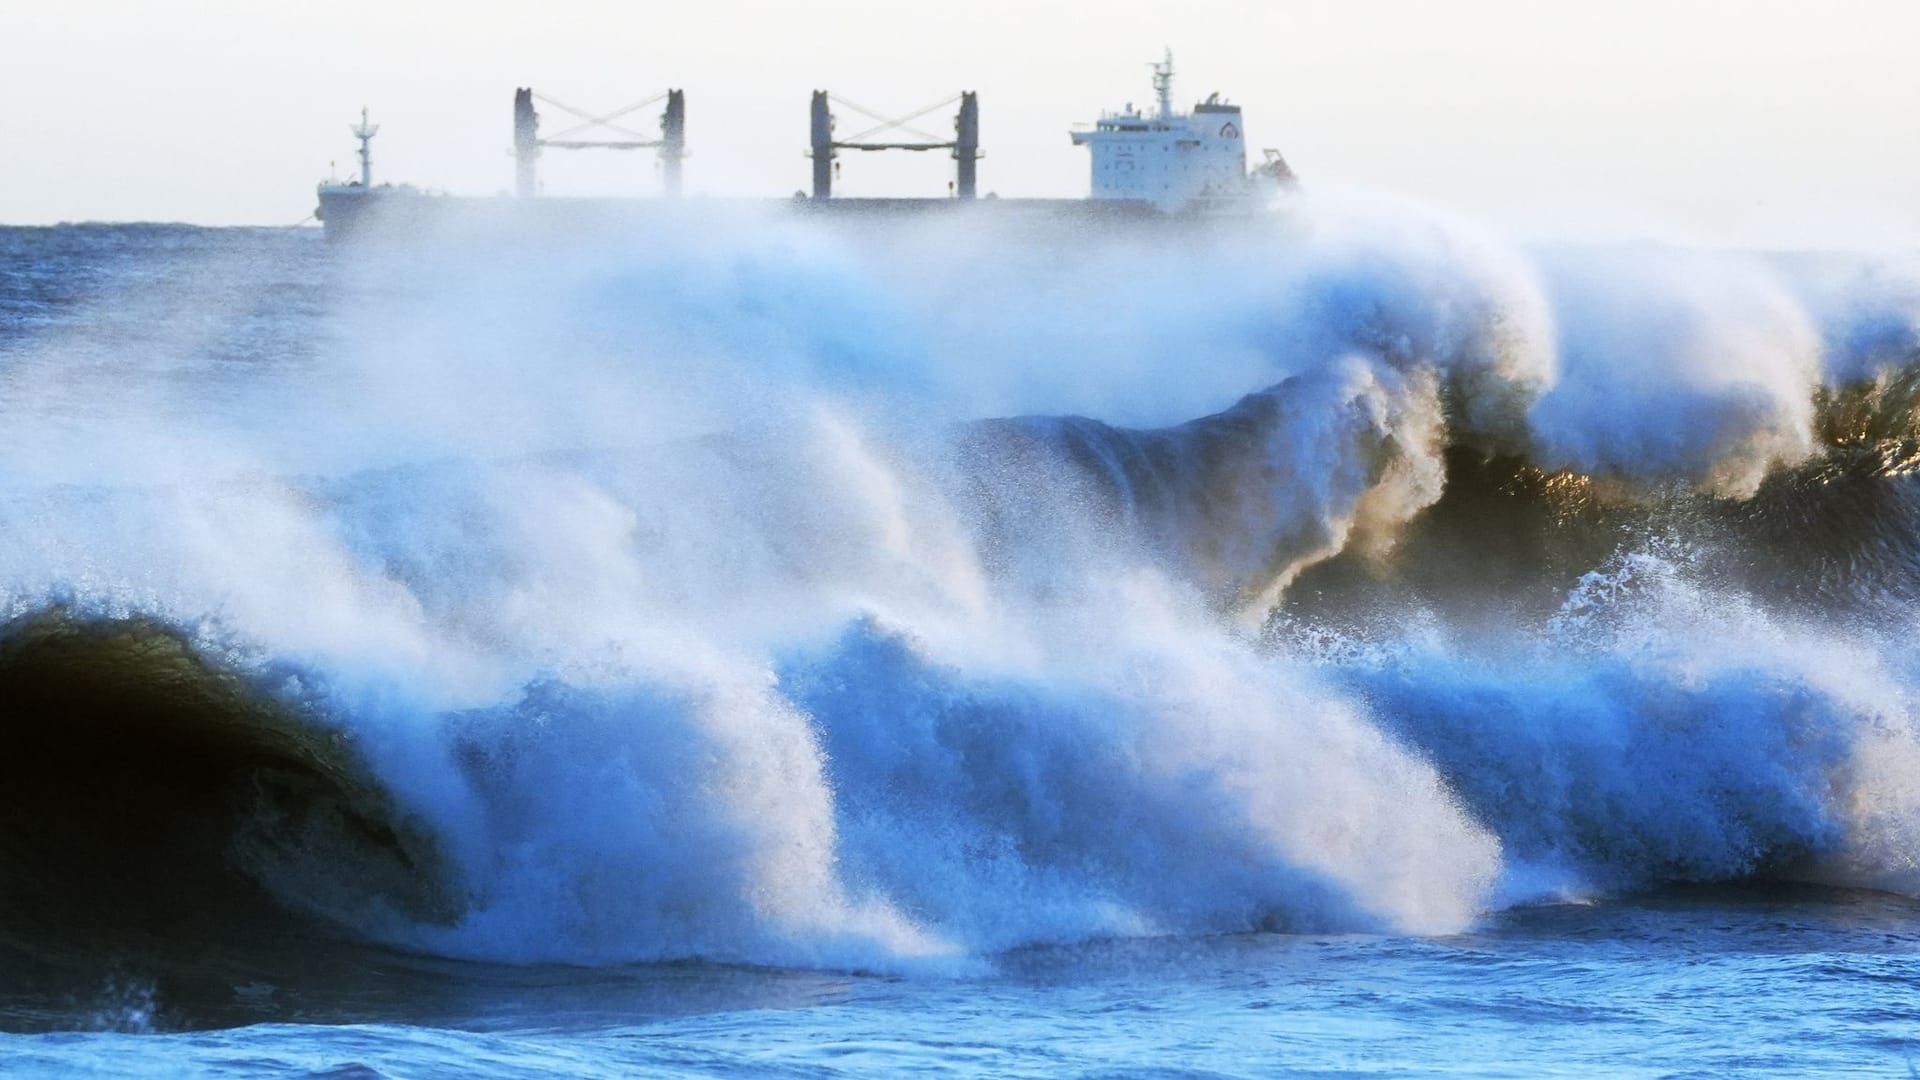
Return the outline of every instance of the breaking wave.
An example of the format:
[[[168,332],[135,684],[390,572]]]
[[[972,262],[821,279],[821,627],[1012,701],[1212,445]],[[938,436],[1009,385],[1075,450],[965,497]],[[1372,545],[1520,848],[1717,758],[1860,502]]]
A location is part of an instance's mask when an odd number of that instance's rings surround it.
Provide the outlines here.
[[[1896,266],[1629,249],[1516,252],[1454,224],[1321,211],[1165,252],[1107,235],[1069,253],[939,226],[853,240],[811,223],[721,220],[651,238],[350,253],[294,245],[241,259],[210,239],[185,292],[150,284],[81,306],[88,319],[7,340],[0,356],[0,710],[6,941],[84,943],[94,927],[298,921],[344,937],[477,960],[609,963],[678,957],[843,968],[963,964],[1031,943],[1266,930],[1458,931],[1498,905],[1685,881],[1816,880],[1920,893],[1920,755],[1910,614],[1920,580],[1920,280]]]

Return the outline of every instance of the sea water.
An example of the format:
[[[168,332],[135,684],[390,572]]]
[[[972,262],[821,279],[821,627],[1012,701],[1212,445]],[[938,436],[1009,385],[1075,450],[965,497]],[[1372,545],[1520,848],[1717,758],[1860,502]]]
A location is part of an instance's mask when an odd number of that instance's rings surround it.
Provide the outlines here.
[[[1920,1032],[1920,670],[1910,642],[1920,567],[1920,272],[1898,258],[1739,255],[1641,246],[1521,249],[1459,223],[1377,208],[1307,206],[1242,228],[1042,234],[981,221],[836,225],[741,209],[568,234],[499,230],[330,247],[314,231],[98,226],[0,230],[0,1063],[10,1075],[1546,1075],[1908,1074]]]

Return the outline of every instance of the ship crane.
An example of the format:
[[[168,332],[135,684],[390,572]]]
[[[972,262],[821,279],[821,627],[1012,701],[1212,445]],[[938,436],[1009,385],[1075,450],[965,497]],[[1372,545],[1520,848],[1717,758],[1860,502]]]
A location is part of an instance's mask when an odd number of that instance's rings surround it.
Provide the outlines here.
[[[972,200],[977,194],[977,163],[980,157],[978,100],[975,91],[965,91],[905,115],[893,118],[822,89],[813,93],[810,114],[811,140],[809,154],[813,163],[813,201],[830,200],[839,150],[874,151],[909,151],[950,150],[956,163],[956,179],[950,187],[957,199]],[[939,109],[958,103],[954,124],[955,137],[947,139],[913,126],[915,122]],[[835,137],[834,103],[873,120],[875,124],[844,140]],[[874,136],[898,132],[912,139],[875,140]]]
[[[684,92],[673,88],[605,114],[591,113],[529,88],[517,88],[514,99],[514,156],[516,160],[516,191],[521,198],[537,194],[537,161],[543,149],[602,150],[654,149],[658,152],[666,196],[681,194],[683,161],[686,157]],[[660,117],[660,136],[655,138],[634,130],[617,121],[663,100],[666,106]],[[552,136],[540,135],[539,116],[533,104],[537,100],[573,117],[578,123]]]

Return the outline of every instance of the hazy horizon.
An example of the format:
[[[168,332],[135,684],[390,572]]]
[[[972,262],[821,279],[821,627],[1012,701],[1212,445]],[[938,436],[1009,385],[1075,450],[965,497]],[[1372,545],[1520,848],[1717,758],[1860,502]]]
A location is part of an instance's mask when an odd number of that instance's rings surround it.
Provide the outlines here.
[[[1910,69],[1920,7],[1883,0],[1853,0],[1813,13],[1795,4],[1636,1],[1580,11],[1483,0],[1436,9],[1407,0],[1355,4],[1227,2],[1194,13],[1141,4],[1018,6],[1002,1],[903,10],[867,1],[793,9],[734,3],[643,10],[564,1],[540,11],[486,0],[451,11],[415,0],[306,6],[194,0],[159,9],[125,0],[20,10],[0,44],[0,82],[12,104],[0,126],[15,163],[0,197],[0,223],[157,219],[212,224],[292,224],[311,211],[316,180],[352,169],[354,144],[346,129],[364,104],[376,120],[375,177],[468,195],[508,190],[511,90],[526,85],[593,112],[612,110],[673,85],[688,93],[690,195],[783,197],[804,186],[807,94],[821,87],[889,114],[904,114],[968,88],[982,97],[982,191],[1031,196],[1084,195],[1088,163],[1065,133],[1108,109],[1149,100],[1147,62],[1172,47],[1181,107],[1216,90],[1246,107],[1250,151],[1278,147],[1314,192],[1412,200],[1532,239],[1646,239],[1761,248],[1920,247],[1920,81]],[[652,154],[546,154],[542,174],[548,194],[652,194],[660,185]],[[945,155],[847,155],[836,192],[853,195],[942,194],[952,167]],[[659,109],[652,106],[631,118],[648,131]],[[936,131],[948,123],[943,109],[921,122]]]

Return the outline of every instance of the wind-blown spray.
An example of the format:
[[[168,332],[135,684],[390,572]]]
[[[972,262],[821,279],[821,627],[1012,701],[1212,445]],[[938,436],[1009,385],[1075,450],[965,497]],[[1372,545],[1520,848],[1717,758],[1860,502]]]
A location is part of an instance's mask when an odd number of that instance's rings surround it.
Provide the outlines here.
[[[877,240],[792,221],[715,220],[658,232],[645,244],[489,240],[372,255],[351,270],[296,246],[91,298],[97,321],[9,340],[0,367],[0,595],[7,738],[56,778],[13,788],[21,822],[113,780],[127,797],[88,820],[176,817],[202,887],[263,918],[294,911],[372,939],[453,956],[602,963],[689,956],[768,964],[877,967],[966,961],[1030,943],[1259,930],[1459,931],[1493,906],[1551,891],[1777,875],[1915,889],[1913,666],[1901,644],[1914,572],[1915,498],[1898,447],[1912,443],[1915,308],[1890,269],[1857,288],[1791,265],[1659,251],[1519,253],[1449,223],[1305,210],[1287,231],[1087,238],[1061,250],[914,225]],[[69,851],[0,844],[49,912],[150,836],[76,830]],[[133,764],[192,760],[210,799],[185,804]],[[296,334],[239,299],[296,284],[306,298]],[[62,716],[86,715],[89,745],[136,749],[106,755],[65,741]]]

